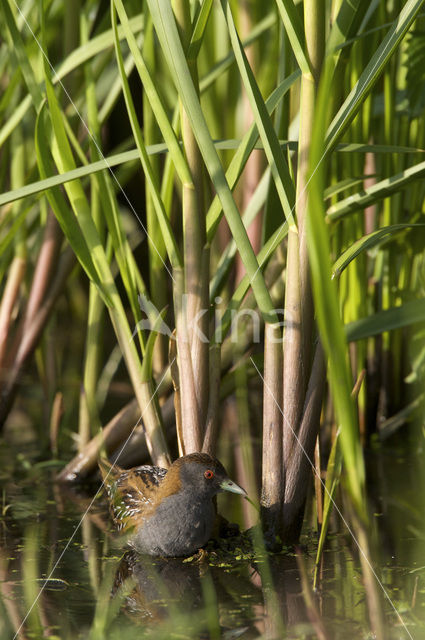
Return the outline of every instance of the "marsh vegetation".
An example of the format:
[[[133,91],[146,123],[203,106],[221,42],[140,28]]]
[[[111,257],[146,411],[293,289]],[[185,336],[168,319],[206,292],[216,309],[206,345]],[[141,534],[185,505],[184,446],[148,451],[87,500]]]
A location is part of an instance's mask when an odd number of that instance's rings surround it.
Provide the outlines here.
[[[423,456],[425,337],[425,223],[424,30],[423,1],[277,0],[271,3],[173,0],[0,1],[0,276],[0,417],[3,458],[1,579],[4,634],[73,636],[75,629],[50,621],[48,610],[65,604],[43,596],[72,554],[80,554],[78,583],[90,596],[81,637],[119,634],[117,599],[108,601],[114,573],[102,556],[113,557],[98,503],[97,459],[102,452],[124,467],[150,461],[166,468],[176,456],[200,450],[217,456],[253,499],[238,514],[222,503],[223,512],[243,530],[254,527],[252,556],[242,548],[232,556],[232,568],[239,557],[244,580],[235,589],[239,600],[254,593],[247,631],[271,637],[344,636],[334,619],[356,621],[363,636],[419,637],[423,604]],[[243,628],[245,623],[220,624],[220,587],[220,554],[218,560],[198,589],[207,605],[202,625],[189,633],[219,637],[224,628]],[[291,631],[290,614],[267,617],[269,612],[295,611],[278,576],[293,553],[307,627]],[[361,585],[362,614],[351,619],[341,601],[326,615],[326,555],[331,552],[345,604],[359,600],[351,582]],[[387,569],[392,555],[403,556],[402,597],[396,597],[397,574]],[[8,590],[17,555],[22,589]],[[263,627],[252,626],[257,597],[261,599]],[[75,488],[85,482],[94,482],[82,497]],[[63,525],[71,502],[73,529]],[[411,536],[409,558],[403,557],[405,536]],[[72,572],[63,578],[68,594],[73,588]]]

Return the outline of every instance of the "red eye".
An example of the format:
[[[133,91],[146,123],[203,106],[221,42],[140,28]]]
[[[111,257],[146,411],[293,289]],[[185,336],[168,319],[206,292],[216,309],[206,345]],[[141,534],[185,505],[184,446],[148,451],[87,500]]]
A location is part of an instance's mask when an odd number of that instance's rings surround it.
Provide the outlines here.
[[[208,469],[204,472],[204,476],[207,480],[211,480],[214,476],[214,472],[213,471]]]

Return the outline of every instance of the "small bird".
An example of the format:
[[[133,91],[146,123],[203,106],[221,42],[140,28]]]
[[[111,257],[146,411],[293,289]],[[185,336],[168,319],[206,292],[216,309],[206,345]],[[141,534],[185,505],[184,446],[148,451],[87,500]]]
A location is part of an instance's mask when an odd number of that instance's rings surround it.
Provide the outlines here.
[[[229,478],[222,464],[216,459],[205,453],[193,453],[177,459],[168,469],[146,465],[124,470],[104,459],[99,459],[99,465],[108,494],[113,518],[120,531],[130,533],[129,543],[137,552],[154,556],[164,556],[172,557],[193,555],[210,539],[216,515],[216,511],[213,499],[218,492],[227,491],[246,496],[246,491]]]

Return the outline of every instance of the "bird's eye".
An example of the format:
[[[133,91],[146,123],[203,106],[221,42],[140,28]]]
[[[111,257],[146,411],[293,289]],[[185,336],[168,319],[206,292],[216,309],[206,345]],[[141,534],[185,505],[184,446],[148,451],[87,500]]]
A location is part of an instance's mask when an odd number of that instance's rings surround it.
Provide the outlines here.
[[[213,471],[208,469],[204,472],[204,476],[207,480],[211,480],[214,476],[214,472]]]

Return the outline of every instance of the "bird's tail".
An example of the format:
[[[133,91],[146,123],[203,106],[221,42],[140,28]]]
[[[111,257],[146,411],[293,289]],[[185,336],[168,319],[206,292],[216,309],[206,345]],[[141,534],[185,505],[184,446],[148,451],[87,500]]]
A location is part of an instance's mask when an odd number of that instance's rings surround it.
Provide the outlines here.
[[[102,456],[98,460],[98,464],[104,484],[108,486],[115,480],[117,475],[119,475],[122,470],[118,465],[111,463],[107,458]]]
[[[123,469],[117,465],[110,462],[107,458],[102,456],[98,460],[98,464],[102,477],[104,486],[108,497],[110,512],[113,519],[119,530],[123,531],[128,528],[127,518],[125,516],[126,509],[122,494],[122,491],[119,485],[119,478],[126,474]]]

